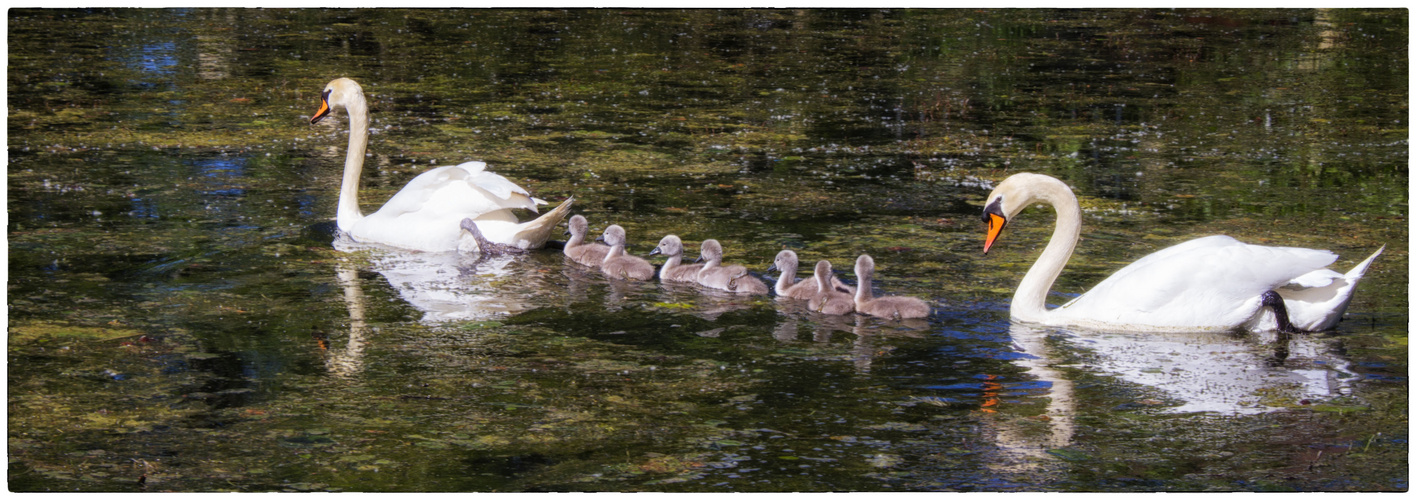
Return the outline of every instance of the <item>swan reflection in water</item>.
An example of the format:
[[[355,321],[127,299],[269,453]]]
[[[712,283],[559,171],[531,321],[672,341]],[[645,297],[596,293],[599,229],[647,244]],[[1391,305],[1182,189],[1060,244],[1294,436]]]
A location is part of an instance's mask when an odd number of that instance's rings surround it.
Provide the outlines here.
[[[362,371],[364,349],[369,331],[366,319],[364,294],[359,282],[357,269],[346,263],[336,265],[336,277],[344,293],[344,298],[350,319],[348,339],[343,348],[336,348],[325,338],[319,342],[327,370],[334,375],[342,377],[352,376]]]
[[[1259,336],[1223,332],[1157,333],[1128,333],[1066,332],[1059,336],[1066,344],[1080,351],[1086,369],[1154,389],[1167,398],[1181,403],[1165,409],[1172,413],[1211,412],[1226,414],[1256,414],[1282,408],[1274,404],[1291,404],[1304,400],[1319,400],[1348,394],[1357,375],[1349,369],[1351,362],[1336,353],[1331,341],[1323,334],[1298,334],[1272,343]]]
[[[532,287],[506,286],[507,278],[514,274],[521,283],[534,283],[540,281],[535,262],[518,266],[515,255],[485,256],[452,252],[424,253],[391,250],[386,247],[357,243],[342,235],[334,241],[334,249],[347,253],[362,252],[368,257],[368,269],[382,276],[398,294],[400,299],[422,313],[421,323],[484,320],[532,309]],[[339,376],[350,376],[362,372],[364,348],[372,331],[366,319],[367,297],[356,266],[346,261],[336,264],[336,279],[341,288],[349,317],[349,338],[342,347],[326,340],[320,341],[329,373]]]
[[[990,426],[996,442],[1004,453],[1025,458],[1043,458],[1048,450],[1068,446],[1072,441],[1077,403],[1072,381],[1059,368],[1076,368],[1139,386],[1144,392],[1165,400],[1156,405],[1157,411],[1169,413],[1209,412],[1230,415],[1268,413],[1305,400],[1321,400],[1350,394],[1357,375],[1350,370],[1350,361],[1338,355],[1331,341],[1318,334],[1292,336],[1285,347],[1254,336],[1221,332],[1155,333],[1076,331],[1035,327],[1013,323],[1009,332],[1016,351],[1025,355],[1012,362],[1026,370],[1026,376],[1040,382],[1050,400],[1045,411],[1048,432],[1038,434],[1035,427],[1012,425],[1005,419],[998,419]],[[1063,350],[1081,361],[1064,366]]]
[[[342,252],[365,252],[369,257],[369,269],[382,275],[405,302],[423,313],[422,323],[479,320],[521,312],[533,308],[532,292],[528,288],[508,285],[512,276],[519,282],[535,281],[536,277],[527,266],[515,265],[519,259],[514,255],[498,255],[488,256],[455,252],[417,252],[393,251],[383,246],[357,243],[342,235],[334,241],[334,248]]]

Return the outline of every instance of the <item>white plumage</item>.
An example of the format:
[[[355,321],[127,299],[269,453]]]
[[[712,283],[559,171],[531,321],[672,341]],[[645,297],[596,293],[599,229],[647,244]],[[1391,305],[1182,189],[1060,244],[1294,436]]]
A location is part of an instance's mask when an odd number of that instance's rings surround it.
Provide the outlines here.
[[[365,215],[359,210],[358,197],[359,178],[362,171],[368,135],[368,109],[362,90],[354,80],[340,78],[329,83],[324,91],[320,109],[310,120],[314,123],[327,116],[334,108],[345,108],[350,119],[350,137],[336,220],[338,228],[358,242],[375,243],[411,250],[436,252],[458,250],[475,251],[475,243],[464,237],[459,223],[465,218],[473,218],[478,228],[489,241],[516,246],[523,249],[540,247],[547,241],[553,229],[568,212],[574,198],[568,199],[553,210],[532,221],[521,223],[511,210],[525,209],[535,212],[544,201],[531,197],[529,192],[502,176],[485,170],[487,164],[477,161],[436,168],[418,175],[374,213]]]
[[[1198,238],[1155,252],[1117,271],[1084,294],[1055,309],[1045,310],[1045,296],[1073,251],[1080,233],[1080,207],[1070,189],[1059,180],[1040,174],[1017,174],[1001,182],[989,196],[984,218],[989,222],[989,235],[984,247],[986,253],[1006,224],[1025,207],[1035,202],[1049,203],[1058,211],[1057,223],[1051,241],[1017,287],[1010,311],[1013,318],[1022,322],[1056,326],[1076,326],[1100,329],[1205,330],[1242,328],[1254,331],[1271,331],[1277,328],[1274,315],[1261,304],[1263,294],[1275,290],[1282,298],[1290,321],[1296,329],[1314,331],[1334,327],[1351,301],[1353,289],[1382,248],[1344,275],[1325,268],[1338,257],[1327,250],[1251,245],[1220,235]]]

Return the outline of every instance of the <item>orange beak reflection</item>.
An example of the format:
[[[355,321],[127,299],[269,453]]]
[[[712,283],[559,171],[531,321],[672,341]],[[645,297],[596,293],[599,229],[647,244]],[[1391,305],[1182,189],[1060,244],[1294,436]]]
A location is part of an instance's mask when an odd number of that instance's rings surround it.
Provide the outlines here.
[[[987,234],[984,246],[985,255],[989,250],[1000,234],[1007,222],[1006,218],[999,214],[989,213],[987,221]]]

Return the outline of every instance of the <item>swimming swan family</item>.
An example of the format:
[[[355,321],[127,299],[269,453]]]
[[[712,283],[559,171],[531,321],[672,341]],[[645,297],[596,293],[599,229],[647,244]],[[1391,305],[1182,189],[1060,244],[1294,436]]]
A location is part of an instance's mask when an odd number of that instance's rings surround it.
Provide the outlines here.
[[[1344,274],[1325,268],[1338,258],[1327,250],[1249,245],[1223,235],[1202,237],[1166,248],[1135,261],[1061,307],[1047,308],[1045,299],[1080,238],[1081,212],[1076,197],[1065,183],[1047,175],[1020,173],[1001,181],[987,197],[983,217],[987,230],[983,253],[991,251],[1001,234],[1023,209],[1038,202],[1052,206],[1058,215],[1051,240],[1017,286],[1010,308],[1011,318],[1018,323],[1109,330],[1181,331],[1235,329],[1290,332],[1326,330],[1340,321],[1358,283],[1384,246]],[[358,191],[368,139],[368,106],[359,84],[341,77],[324,87],[318,111],[309,119],[313,125],[341,108],[349,117],[349,140],[336,215],[337,228],[355,241],[428,252],[473,251],[498,254],[519,253],[545,245],[554,227],[568,215],[573,197],[533,220],[521,222],[512,211],[519,208],[535,212],[543,202],[507,178],[487,171],[482,161],[435,168],[416,176],[374,213],[364,215],[359,208]],[[854,289],[834,277],[829,261],[817,261],[811,280],[796,280],[797,254],[783,249],[768,270],[782,272],[773,290],[784,300],[806,300],[811,310],[827,314],[857,313],[890,318],[919,318],[930,314],[930,304],[913,297],[875,297],[871,288],[876,265],[869,255],[860,255],[854,265],[859,284]],[[703,240],[698,265],[682,263],[683,243],[677,236],[667,235],[649,254],[669,257],[658,271],[659,280],[694,283],[705,288],[750,295],[767,295],[770,289],[742,265],[723,265],[721,244],[714,239]],[[588,222],[578,214],[570,219],[564,254],[573,262],[597,268],[613,279],[648,280],[655,276],[654,265],[626,252],[625,229],[611,224],[601,238],[607,245],[586,242]]]

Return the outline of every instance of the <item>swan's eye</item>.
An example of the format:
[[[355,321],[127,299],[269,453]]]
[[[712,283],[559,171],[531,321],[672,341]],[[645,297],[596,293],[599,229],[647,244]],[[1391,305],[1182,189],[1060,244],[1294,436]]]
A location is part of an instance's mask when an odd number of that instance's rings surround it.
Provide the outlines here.
[[[997,216],[1001,219],[1007,219],[1001,208],[1001,197],[995,199],[986,206],[981,219],[986,223],[992,224],[992,216]]]
[[[1006,217],[1001,209],[1001,197],[988,205],[984,212],[983,218],[987,226],[987,234],[984,246],[984,253],[986,254],[1008,222]]]

